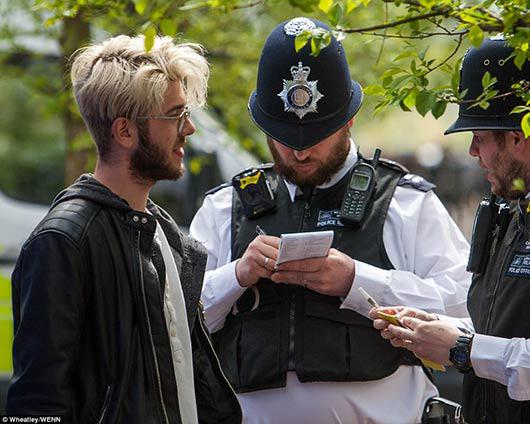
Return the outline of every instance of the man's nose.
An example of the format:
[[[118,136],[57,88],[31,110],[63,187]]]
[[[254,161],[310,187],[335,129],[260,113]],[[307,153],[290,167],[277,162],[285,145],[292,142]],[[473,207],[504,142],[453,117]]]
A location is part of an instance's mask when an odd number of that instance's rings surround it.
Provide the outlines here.
[[[473,136],[469,149],[468,153],[473,157],[478,157],[479,155],[478,140],[476,136]]]
[[[311,149],[307,149],[303,150],[293,150],[293,154],[297,161],[303,161],[309,157],[311,153]]]

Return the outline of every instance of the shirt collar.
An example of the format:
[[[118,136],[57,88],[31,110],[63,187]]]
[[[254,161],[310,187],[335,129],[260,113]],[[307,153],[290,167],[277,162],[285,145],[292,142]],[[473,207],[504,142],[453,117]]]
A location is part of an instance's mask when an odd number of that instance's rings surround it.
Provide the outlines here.
[[[351,138],[350,141],[350,150],[344,162],[336,173],[332,177],[330,181],[324,184],[317,186],[318,189],[326,189],[333,186],[341,180],[347,173],[358,159],[357,149],[355,144]],[[298,186],[284,179],[285,184],[289,192],[292,201],[294,202],[296,195],[302,193]]]

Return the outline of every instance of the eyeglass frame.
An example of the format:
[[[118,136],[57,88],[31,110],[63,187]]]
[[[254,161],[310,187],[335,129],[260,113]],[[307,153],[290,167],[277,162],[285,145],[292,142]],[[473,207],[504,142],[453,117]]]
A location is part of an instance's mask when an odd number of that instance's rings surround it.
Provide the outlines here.
[[[177,128],[178,134],[182,133],[186,119],[190,119],[191,115],[191,109],[189,105],[185,105],[183,110],[180,114],[176,116],[166,115],[146,115],[138,116],[137,119],[151,119],[171,121],[176,121],[179,123]]]

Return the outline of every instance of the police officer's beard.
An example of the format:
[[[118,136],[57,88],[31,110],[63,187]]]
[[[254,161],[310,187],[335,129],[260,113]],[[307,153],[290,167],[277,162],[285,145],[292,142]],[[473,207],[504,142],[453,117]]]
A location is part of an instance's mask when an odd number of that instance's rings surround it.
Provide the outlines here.
[[[178,167],[172,162],[172,158],[156,144],[150,141],[146,128],[139,127],[139,143],[136,150],[131,157],[131,162],[129,168],[131,175],[138,181],[142,183],[153,183],[160,180],[174,180],[180,178],[184,172],[184,165],[183,161]],[[178,145],[182,145],[186,142],[183,137],[182,140],[179,139]],[[171,156],[172,150],[169,154]]]
[[[515,200],[526,194],[530,189],[528,185],[529,179],[528,172],[526,172],[524,163],[514,158],[510,158],[506,154],[503,158],[502,151],[496,154],[492,159],[489,167],[491,170],[495,170],[493,174],[497,182],[497,187],[491,189],[497,195],[509,200]],[[525,188],[526,192],[514,189],[514,179],[522,179],[526,187]]]
[[[308,175],[303,173],[299,173],[296,169],[285,162],[275,147],[273,141],[268,138],[268,144],[274,160],[274,168],[276,173],[282,176],[287,180],[298,186],[309,185],[314,186],[318,186],[329,182],[335,173],[340,169],[349,153],[351,144],[349,140],[349,133],[345,130],[345,136],[341,141],[334,145],[328,156],[321,160],[319,166],[315,172]],[[299,164],[307,163],[314,159],[307,161],[298,161]]]

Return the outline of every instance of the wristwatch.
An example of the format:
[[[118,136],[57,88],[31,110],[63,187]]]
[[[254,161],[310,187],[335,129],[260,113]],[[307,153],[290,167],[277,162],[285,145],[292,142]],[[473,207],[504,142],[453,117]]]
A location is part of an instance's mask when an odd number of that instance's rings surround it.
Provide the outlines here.
[[[449,358],[457,370],[462,373],[467,373],[471,368],[470,355],[472,343],[474,335],[473,333],[463,333],[457,340],[455,345],[450,349]]]

